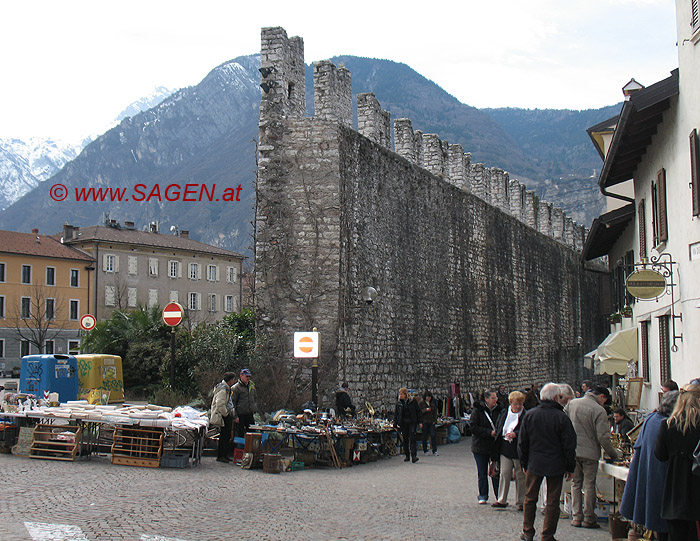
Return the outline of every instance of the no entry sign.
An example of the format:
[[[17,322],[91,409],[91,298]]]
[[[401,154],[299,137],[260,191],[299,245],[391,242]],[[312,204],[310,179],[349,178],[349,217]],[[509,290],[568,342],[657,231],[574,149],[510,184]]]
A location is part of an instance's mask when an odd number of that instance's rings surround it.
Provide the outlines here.
[[[182,322],[184,315],[184,308],[178,303],[172,302],[165,306],[163,311],[162,318],[165,324],[169,326],[174,327],[178,325]]]

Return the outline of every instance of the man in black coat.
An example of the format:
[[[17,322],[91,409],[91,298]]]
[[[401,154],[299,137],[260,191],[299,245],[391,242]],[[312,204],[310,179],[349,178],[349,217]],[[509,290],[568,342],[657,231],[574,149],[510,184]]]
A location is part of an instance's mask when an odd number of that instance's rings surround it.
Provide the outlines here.
[[[540,391],[540,405],[526,412],[522,420],[518,443],[518,449],[521,465],[526,474],[526,492],[524,506],[523,530],[520,540],[529,541],[534,539],[535,531],[534,526],[537,503],[542,479],[547,478],[547,489],[545,515],[542,530],[542,541],[553,541],[559,518],[559,505],[564,476],[570,480],[576,467],[576,450],[577,442],[576,433],[570,420],[557,401],[562,393],[558,384],[548,383]]]
[[[489,461],[496,439],[496,423],[502,408],[498,405],[498,397],[495,389],[484,392],[484,401],[476,403],[472,411],[470,419],[470,428],[472,435],[471,448],[477,466],[478,480],[478,502],[481,506],[487,503],[489,493],[488,484],[488,469]],[[499,478],[496,476],[491,478],[495,500],[498,496]]]

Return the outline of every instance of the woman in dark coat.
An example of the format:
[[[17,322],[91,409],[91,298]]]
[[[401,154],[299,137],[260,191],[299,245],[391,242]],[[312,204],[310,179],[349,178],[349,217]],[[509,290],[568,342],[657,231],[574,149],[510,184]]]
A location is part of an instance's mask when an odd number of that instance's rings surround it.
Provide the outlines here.
[[[422,430],[422,448],[425,455],[429,454],[427,447],[428,436],[431,438],[431,451],[434,456],[438,456],[437,445],[436,430],[435,425],[438,418],[438,413],[436,404],[432,394],[429,390],[426,390],[423,395],[423,400],[421,404],[422,420],[423,425]]]
[[[478,502],[481,506],[487,503],[489,493],[488,484],[488,466],[496,436],[496,423],[501,410],[497,403],[497,394],[495,390],[484,392],[484,401],[476,403],[470,417],[470,428],[472,435],[471,449],[477,466],[478,478]],[[499,480],[497,476],[491,478],[494,496],[498,498],[498,488]]]
[[[394,424],[395,428],[400,429],[403,441],[402,446],[404,451],[405,457],[404,461],[408,462],[409,460],[414,463],[418,461],[417,453],[416,434],[417,430],[422,424],[420,407],[414,399],[409,398],[408,388],[401,388],[399,391],[399,399],[395,409]]]
[[[670,541],[697,540],[696,521],[700,520],[700,477],[692,473],[693,453],[700,440],[700,386],[691,384],[682,389],[672,414],[660,427],[654,455],[661,461],[669,463],[664,486],[661,508],[661,517],[667,520]]]
[[[634,446],[635,450],[634,456],[630,465],[628,477],[625,487],[619,512],[626,518],[637,524],[643,525],[647,529],[656,532],[658,539],[664,541],[668,539],[668,527],[665,520],[661,518],[660,513],[662,494],[658,488],[664,485],[667,469],[667,463],[659,461],[654,455],[654,451],[659,431],[661,426],[672,412],[679,395],[678,391],[670,391],[664,394],[658,409],[646,418]]]

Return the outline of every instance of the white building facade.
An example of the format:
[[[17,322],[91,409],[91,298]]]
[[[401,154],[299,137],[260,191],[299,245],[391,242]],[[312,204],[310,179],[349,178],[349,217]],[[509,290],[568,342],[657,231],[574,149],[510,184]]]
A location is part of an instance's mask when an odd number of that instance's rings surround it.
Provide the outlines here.
[[[623,207],[603,215],[594,222],[583,253],[584,261],[607,254],[611,281],[611,332],[632,328],[637,328],[637,366],[632,368],[643,381],[640,408],[650,410],[657,406],[662,382],[672,379],[681,386],[700,376],[700,156],[698,141],[700,130],[700,24],[697,1],[676,0],[679,66],[668,78],[629,94],[616,121],[616,127],[608,148],[602,149],[591,135],[598,148],[604,155],[604,165],[598,182],[603,193],[624,203]],[[625,279],[639,269],[654,269],[664,276],[667,285],[659,297],[647,300],[635,299],[624,288]],[[634,188],[629,197],[630,180]]]

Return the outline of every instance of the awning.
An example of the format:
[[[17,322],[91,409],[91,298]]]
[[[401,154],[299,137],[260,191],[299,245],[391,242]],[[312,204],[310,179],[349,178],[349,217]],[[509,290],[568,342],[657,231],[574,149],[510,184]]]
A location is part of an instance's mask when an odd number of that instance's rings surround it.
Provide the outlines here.
[[[594,361],[596,357],[596,350],[592,350],[594,351],[589,352],[584,355],[584,367],[588,369],[593,369],[594,367]]]
[[[596,351],[596,357],[600,362],[600,373],[612,375],[616,373],[622,375],[627,375],[627,363],[631,361],[636,362],[638,357],[638,350],[637,327],[622,330],[611,333],[600,345]]]

